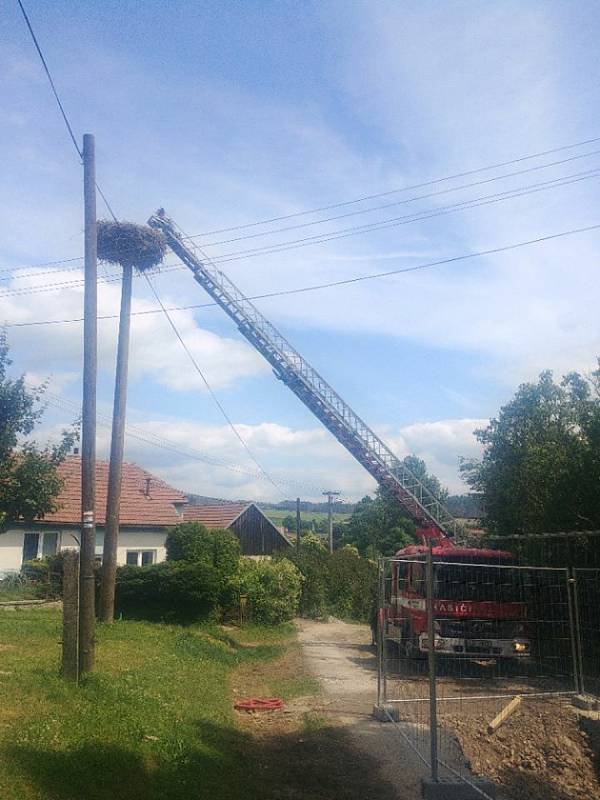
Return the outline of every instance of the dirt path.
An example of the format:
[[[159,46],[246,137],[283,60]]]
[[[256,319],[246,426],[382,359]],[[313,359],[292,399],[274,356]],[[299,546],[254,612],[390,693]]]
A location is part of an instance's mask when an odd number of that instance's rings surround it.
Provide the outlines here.
[[[323,686],[324,696],[318,711],[324,714],[331,723],[344,726],[357,748],[378,762],[382,779],[397,787],[397,800],[416,800],[421,797],[421,780],[427,772],[412,750],[402,739],[392,725],[379,723],[371,716],[376,697],[377,680],[375,655],[370,643],[370,631],[367,625],[350,624],[335,620],[325,623],[302,619],[297,621],[299,636],[308,668]]]

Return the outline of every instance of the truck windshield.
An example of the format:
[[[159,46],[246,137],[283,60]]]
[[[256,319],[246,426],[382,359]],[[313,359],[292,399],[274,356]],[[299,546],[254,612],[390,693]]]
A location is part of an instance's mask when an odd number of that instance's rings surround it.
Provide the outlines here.
[[[438,564],[435,568],[435,597],[439,599],[472,601],[519,602],[525,602],[527,578],[527,571],[523,570],[504,569],[492,566],[479,566],[467,564],[454,564],[442,565]]]

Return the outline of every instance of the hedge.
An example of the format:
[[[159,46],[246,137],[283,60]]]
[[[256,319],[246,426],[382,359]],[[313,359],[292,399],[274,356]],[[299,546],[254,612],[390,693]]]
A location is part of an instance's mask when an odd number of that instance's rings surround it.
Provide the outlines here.
[[[115,603],[117,612],[129,618],[183,622],[212,619],[216,615],[220,591],[220,579],[217,570],[212,566],[204,563],[167,562],[141,567],[127,566],[117,569],[117,578]]]

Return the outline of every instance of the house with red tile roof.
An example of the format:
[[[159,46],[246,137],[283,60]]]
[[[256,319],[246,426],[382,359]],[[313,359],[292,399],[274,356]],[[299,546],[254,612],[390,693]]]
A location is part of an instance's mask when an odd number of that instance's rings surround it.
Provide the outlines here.
[[[254,503],[221,503],[217,505],[192,505],[185,494],[133,463],[124,463],[122,476],[119,544],[117,554],[117,564],[146,565],[163,561],[166,557],[165,540],[170,527],[185,521],[197,521],[212,529],[227,528],[239,537],[243,555],[265,557],[290,547],[290,542]],[[73,455],[68,457],[59,468],[63,483],[55,511],[32,523],[22,522],[11,524],[5,532],[0,533],[0,575],[19,570],[25,561],[56,554],[64,549],[77,548],[79,544],[81,509],[81,457]],[[108,462],[99,460],[96,464],[96,556],[102,558],[108,476]]]

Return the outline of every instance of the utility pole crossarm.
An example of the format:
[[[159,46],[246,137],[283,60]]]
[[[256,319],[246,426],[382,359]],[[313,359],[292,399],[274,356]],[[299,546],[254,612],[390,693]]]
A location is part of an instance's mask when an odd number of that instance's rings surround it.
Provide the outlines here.
[[[190,240],[184,240],[174,224],[161,210],[150,218],[149,225],[163,231],[169,246],[192,272],[195,279],[236,324],[241,333],[270,363],[277,378],[283,381],[372,476],[392,493],[419,527],[433,527],[448,537],[456,532],[456,520],[445,507],[345,402],[325,380],[295,349],[223,272],[207,261]]]

